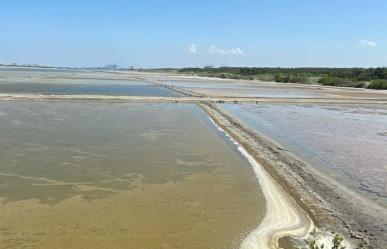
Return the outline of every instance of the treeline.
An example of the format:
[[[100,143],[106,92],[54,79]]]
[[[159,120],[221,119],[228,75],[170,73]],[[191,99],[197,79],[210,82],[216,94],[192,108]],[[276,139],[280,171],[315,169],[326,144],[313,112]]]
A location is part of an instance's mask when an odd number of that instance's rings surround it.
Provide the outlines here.
[[[308,82],[308,78],[304,76],[297,74],[289,74],[281,75],[277,74],[274,76],[274,80],[277,82],[290,83],[306,83]]]
[[[371,89],[387,89],[387,80],[383,79],[377,79],[379,80],[375,80],[370,83],[367,87]]]
[[[352,75],[357,75],[362,71],[367,71],[367,74],[371,74],[370,70],[372,71],[377,69],[369,68],[371,69],[359,68],[310,68],[306,67],[296,68],[267,67],[212,67],[208,66],[201,68],[198,67],[194,68],[185,68],[178,70],[181,72],[206,73],[226,73],[237,74],[247,76],[251,76],[263,74],[311,74],[320,75],[327,74],[344,75],[350,75],[353,71]],[[387,68],[379,68],[386,73],[387,73]],[[379,72],[379,70],[376,71]]]
[[[318,82],[319,83],[326,86],[332,86],[347,87],[364,88],[366,85],[367,84],[363,82],[356,79],[347,78],[332,76],[326,76],[319,79]]]
[[[387,89],[387,68],[303,68],[282,68],[260,67],[205,67],[203,68],[183,68],[178,71],[182,73],[190,73],[203,76],[236,79],[258,79],[273,80],[277,82],[292,83],[317,83],[330,86],[358,87],[377,89]]]
[[[326,74],[321,78],[317,82],[323,85],[352,87],[363,88],[365,87],[372,89],[387,89],[387,68],[354,68],[346,71],[332,72]]]

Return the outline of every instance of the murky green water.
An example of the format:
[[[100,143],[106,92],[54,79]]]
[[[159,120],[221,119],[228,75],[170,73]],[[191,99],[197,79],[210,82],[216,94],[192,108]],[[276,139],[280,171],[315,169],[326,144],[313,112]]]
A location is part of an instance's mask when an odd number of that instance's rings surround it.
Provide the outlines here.
[[[222,104],[221,107],[250,127],[264,134],[273,139],[319,170],[338,179],[339,181],[387,207],[387,107],[380,105],[342,106],[328,105],[324,106],[318,105],[242,105]]]
[[[170,104],[123,104],[28,101],[15,102],[0,101],[0,248],[139,248],[204,248],[237,248],[245,235],[259,224],[264,214],[264,199],[259,189],[257,181],[249,165],[238,153],[230,142],[212,126],[205,114],[196,105]]]

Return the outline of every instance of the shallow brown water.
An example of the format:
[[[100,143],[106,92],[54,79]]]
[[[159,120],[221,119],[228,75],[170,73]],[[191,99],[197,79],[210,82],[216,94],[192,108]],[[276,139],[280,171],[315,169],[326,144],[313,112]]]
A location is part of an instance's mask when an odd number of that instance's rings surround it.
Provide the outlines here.
[[[77,103],[59,102],[11,102],[1,101],[0,109],[0,248],[94,248],[147,248],[237,248],[245,235],[259,224],[264,212],[264,200],[250,166],[227,140],[210,123],[207,116],[195,105],[168,104],[152,105],[140,104]]]

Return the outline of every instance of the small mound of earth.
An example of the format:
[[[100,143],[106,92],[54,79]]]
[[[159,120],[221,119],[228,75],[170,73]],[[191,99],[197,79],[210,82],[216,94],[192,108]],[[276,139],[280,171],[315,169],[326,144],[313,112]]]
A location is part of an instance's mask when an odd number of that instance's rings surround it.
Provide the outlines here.
[[[376,134],[382,136],[387,136],[387,131],[383,131],[385,132],[380,132]]]

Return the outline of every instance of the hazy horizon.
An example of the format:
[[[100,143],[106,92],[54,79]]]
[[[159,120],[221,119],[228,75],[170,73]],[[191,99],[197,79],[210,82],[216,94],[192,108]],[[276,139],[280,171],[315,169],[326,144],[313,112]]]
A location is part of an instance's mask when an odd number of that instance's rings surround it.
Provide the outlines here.
[[[381,32],[387,22],[387,2],[379,0],[371,2],[357,1],[296,1],[245,1],[232,2],[214,1],[208,2],[200,1],[145,1],[139,2],[125,1],[103,2],[85,1],[81,3],[71,0],[64,2],[54,2],[46,0],[28,1],[22,0],[3,3],[0,10],[2,37],[0,41],[0,64],[36,64],[61,67],[96,67],[108,64],[117,64],[123,67],[161,68],[166,67],[178,68],[210,65],[219,66],[290,67],[382,67],[387,66],[387,35]]]

